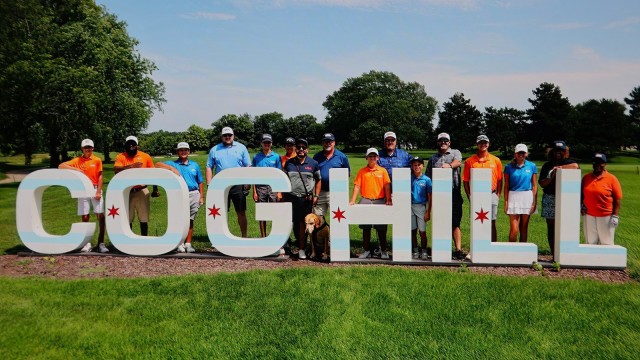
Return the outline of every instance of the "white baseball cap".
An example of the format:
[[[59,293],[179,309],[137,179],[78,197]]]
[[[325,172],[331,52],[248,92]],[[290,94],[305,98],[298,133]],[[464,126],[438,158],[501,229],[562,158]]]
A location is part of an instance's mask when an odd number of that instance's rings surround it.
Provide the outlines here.
[[[229,134],[234,135],[233,129],[229,127],[224,127],[222,130],[221,135],[224,135]]]
[[[81,148],[88,147],[86,146],[94,147],[94,142],[90,139],[83,139],[81,143]]]
[[[448,133],[443,133],[445,132],[438,134],[437,139],[438,140],[442,139],[446,139],[446,140],[450,141],[450,137]]]
[[[379,155],[378,150],[375,148],[369,148],[366,152],[365,156],[367,156],[372,153],[376,153],[374,154]]]
[[[129,141],[133,141],[137,144],[136,145],[140,142],[138,142],[138,138],[136,136],[130,135],[132,136],[129,136],[125,139],[125,143]]]
[[[521,143],[522,144],[517,144],[515,148],[515,153],[522,152],[528,153],[528,149],[526,145]]]
[[[179,142],[177,145],[176,149],[178,150],[181,149],[190,149],[189,144],[186,142]]]
[[[395,132],[389,131],[384,134],[384,138],[382,138],[386,140],[389,137],[391,137],[395,139],[397,138]]]

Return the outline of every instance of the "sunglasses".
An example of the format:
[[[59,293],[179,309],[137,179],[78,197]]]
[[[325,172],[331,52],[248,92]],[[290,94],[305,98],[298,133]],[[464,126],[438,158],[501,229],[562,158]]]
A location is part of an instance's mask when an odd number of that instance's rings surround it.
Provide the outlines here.
[[[308,148],[305,146],[300,145],[295,147],[297,148],[295,149],[300,150],[304,150]]]
[[[447,140],[438,140],[439,143],[448,143],[451,141]]]
[[[396,139],[385,139],[385,142],[387,142],[391,143],[396,141]]]
[[[515,153],[518,155],[525,155],[525,152],[522,151],[520,152]]]
[[[229,137],[233,136],[233,134],[223,134],[222,137]]]

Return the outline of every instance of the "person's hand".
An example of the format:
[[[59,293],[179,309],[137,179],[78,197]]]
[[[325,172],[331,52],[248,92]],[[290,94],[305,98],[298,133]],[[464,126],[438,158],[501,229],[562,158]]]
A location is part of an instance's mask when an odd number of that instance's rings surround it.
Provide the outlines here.
[[[392,200],[390,199],[388,200],[384,203],[388,206],[392,206]]]
[[[617,227],[619,224],[619,217],[616,215],[612,215],[610,219],[610,227],[617,228]]]
[[[100,200],[102,196],[101,192],[96,192],[96,193],[94,197],[96,200]]]
[[[534,214],[537,208],[537,204],[534,202],[530,210],[529,215]]]
[[[349,204],[350,206],[355,205],[355,202],[354,201],[350,201]]]
[[[425,212],[424,217],[425,222],[428,222],[430,219],[430,214],[427,212]]]
[[[317,206],[318,198],[317,196],[313,196],[313,203],[314,207],[316,204]]]
[[[253,200],[256,202],[258,202],[258,195],[259,194],[255,193],[253,195]]]
[[[504,204],[504,210],[505,214],[509,215],[508,214],[508,204],[506,201]]]
[[[140,168],[144,165],[140,162],[136,162],[130,165],[132,169],[133,168]]]
[[[283,197],[281,192],[278,192],[276,195],[276,200],[277,202],[281,202]]]
[[[159,190],[155,190],[151,193],[151,197],[160,197],[160,193]]]
[[[199,206],[202,206],[204,203],[205,202],[204,197],[201,197],[199,200]]]

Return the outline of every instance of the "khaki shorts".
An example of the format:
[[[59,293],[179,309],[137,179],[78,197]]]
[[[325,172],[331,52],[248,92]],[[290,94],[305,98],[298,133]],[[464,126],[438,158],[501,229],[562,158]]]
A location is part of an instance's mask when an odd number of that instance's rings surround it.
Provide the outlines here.
[[[148,189],[145,188],[139,191],[131,191],[129,197],[129,222],[132,223],[134,219],[135,213],[137,210],[139,222],[144,223],[149,222],[150,204],[150,194]]]

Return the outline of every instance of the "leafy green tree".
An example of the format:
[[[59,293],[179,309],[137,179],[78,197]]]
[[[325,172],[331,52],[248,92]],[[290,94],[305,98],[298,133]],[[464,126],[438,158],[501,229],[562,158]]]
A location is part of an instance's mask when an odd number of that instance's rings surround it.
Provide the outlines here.
[[[259,146],[261,140],[262,134],[269,134],[274,135],[275,124],[280,121],[283,121],[284,117],[283,114],[276,112],[272,112],[260,115],[259,115],[254,118],[254,134],[252,138],[252,146]]]
[[[471,105],[471,101],[465,98],[463,93],[455,93],[448,102],[443,103],[443,110],[438,113],[439,119],[436,133],[445,132],[449,133],[452,138],[452,143],[457,144],[456,146],[461,149],[467,149],[475,146],[477,136],[484,133],[484,126],[482,114],[474,105]],[[431,141],[430,145],[435,142]]]
[[[209,145],[210,139],[209,135],[205,129],[197,125],[193,124],[187,130],[184,134],[184,141],[188,142],[190,146],[191,151],[193,152],[201,150],[209,150]]]
[[[44,142],[50,154],[50,165],[54,168],[68,149],[76,149],[80,140],[85,137],[94,138],[98,149],[105,151],[105,160],[109,162],[109,151],[114,144],[120,144],[127,135],[138,133],[145,128],[154,110],[162,108],[164,86],[153,81],[149,76],[156,69],[153,63],[141,57],[135,49],[137,41],[128,36],[125,24],[90,0],[27,0],[19,2],[1,2],[0,9],[4,19],[0,24],[1,47],[0,66],[0,110],[5,120],[2,131],[7,138],[12,138],[28,158],[34,149],[29,129],[37,125],[44,130]]]
[[[140,142],[139,146],[140,150],[144,151],[154,156],[172,154],[176,153],[176,146],[178,142],[183,141],[184,133],[178,132],[168,132],[160,129],[159,131],[153,132],[140,136],[139,140]]]
[[[628,119],[625,113],[625,105],[615,100],[605,99],[600,100],[589,100],[575,106],[574,122],[576,126],[574,133],[575,137],[573,140],[572,153],[580,155],[588,159],[594,151],[610,153],[620,148],[627,141],[630,127],[628,123]]]
[[[629,95],[629,97],[625,97],[624,101],[629,107],[629,111],[628,118],[631,129],[630,138],[628,145],[640,145],[640,86],[633,89]]]
[[[212,123],[213,135],[212,143],[216,144],[220,142],[220,135],[223,128],[228,126],[232,128],[235,136],[235,140],[247,145],[249,144],[254,134],[254,126],[251,115],[246,113],[241,115],[229,114],[224,115],[219,119]]]
[[[498,109],[491,107],[485,108],[484,121],[486,128],[486,134],[491,141],[491,147],[495,150],[497,149],[506,154],[510,154],[516,144],[523,142],[526,122],[526,113],[523,111],[506,107]]]
[[[432,123],[437,107],[437,101],[432,97],[428,96],[423,86],[414,82],[408,83],[404,82],[396,75],[390,72],[371,71],[358,77],[347,79],[339,89],[327,97],[323,104],[328,113],[325,122],[325,130],[333,133],[349,145],[380,145],[384,131],[377,140],[361,132],[371,133],[371,129],[364,129],[367,125],[376,123],[375,129],[381,128],[387,131],[391,130],[395,131],[401,143],[423,146],[427,141],[433,137],[433,127]]]
[[[556,140],[561,139],[568,141],[573,138],[573,132],[574,126],[571,115],[573,108],[568,98],[562,96],[560,88],[554,84],[545,82],[533,91],[535,98],[528,100],[532,107],[526,111],[529,118],[526,134],[528,138],[524,139],[536,148],[540,148]],[[574,142],[570,141],[570,145]]]

